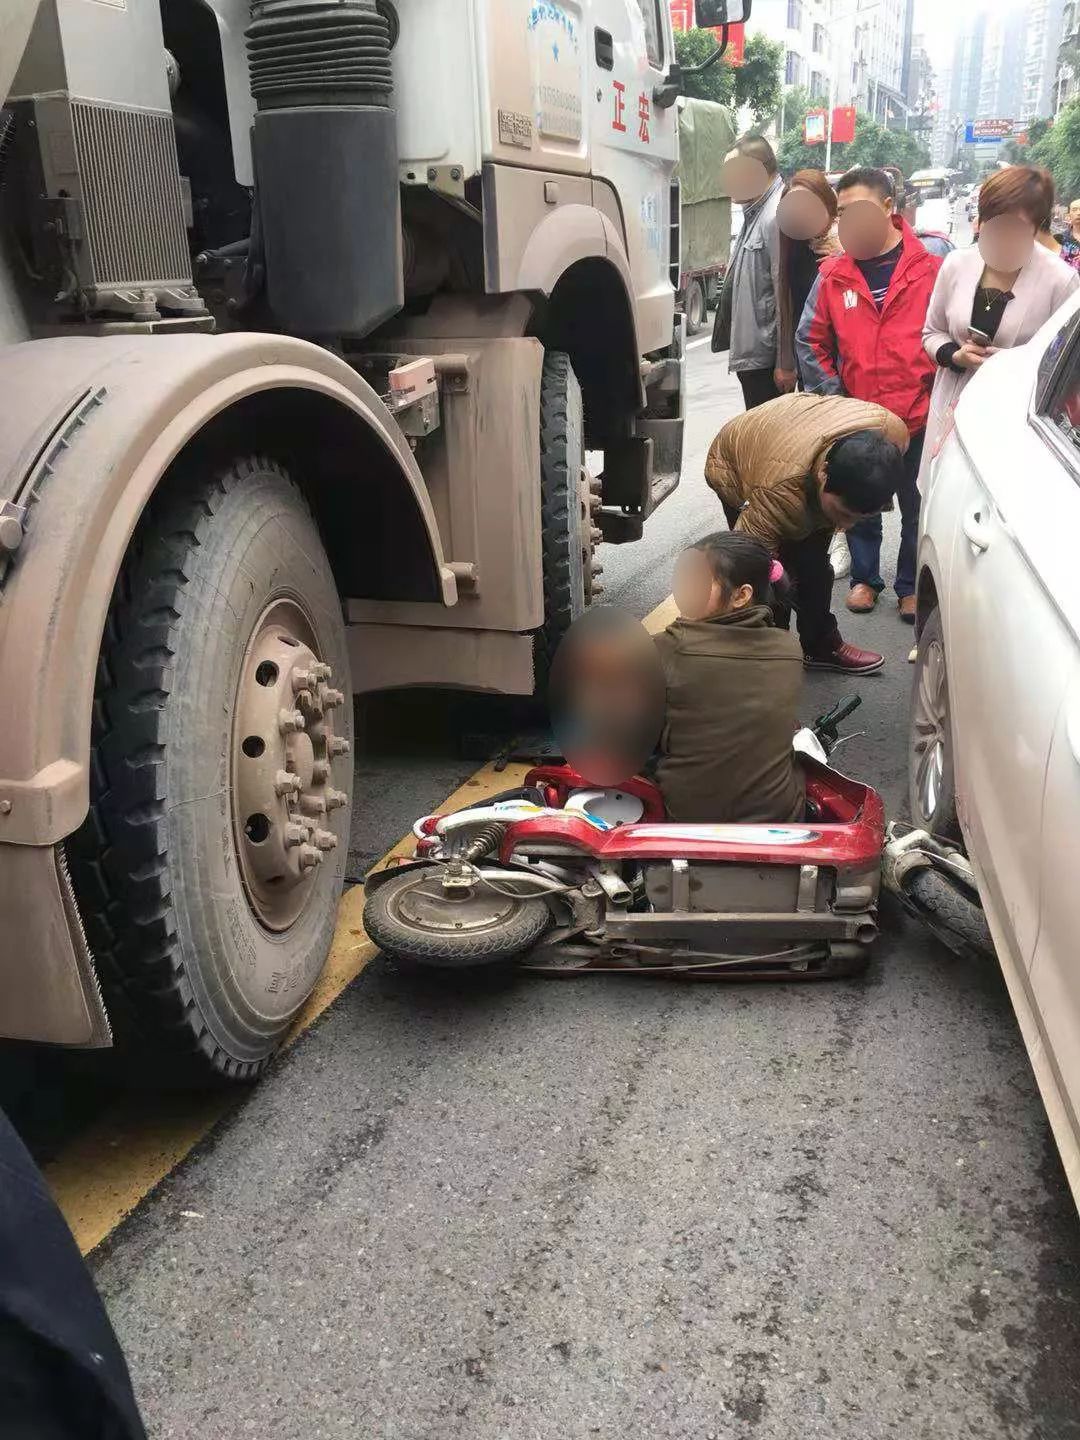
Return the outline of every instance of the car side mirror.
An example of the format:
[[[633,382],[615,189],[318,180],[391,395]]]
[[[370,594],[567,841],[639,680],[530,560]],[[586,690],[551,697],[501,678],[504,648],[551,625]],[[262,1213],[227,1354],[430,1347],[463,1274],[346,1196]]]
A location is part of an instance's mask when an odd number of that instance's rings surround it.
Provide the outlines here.
[[[736,24],[745,23],[750,17],[752,0],[696,0],[696,23],[698,27],[707,28],[728,24]]]

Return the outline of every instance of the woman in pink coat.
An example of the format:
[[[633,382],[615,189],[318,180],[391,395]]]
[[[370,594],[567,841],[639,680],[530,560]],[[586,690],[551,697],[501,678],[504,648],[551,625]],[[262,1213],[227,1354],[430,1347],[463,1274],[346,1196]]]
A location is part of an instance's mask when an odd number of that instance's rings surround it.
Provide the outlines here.
[[[926,351],[938,367],[931,399],[920,484],[950,430],[956,403],[971,376],[998,351],[1029,341],[1080,284],[1080,275],[1035,240],[1054,203],[1054,183],[1048,171],[1020,165],[1003,168],[984,183],[979,196],[979,237],[977,246],[955,251],[944,260],[931,297],[923,337]]]

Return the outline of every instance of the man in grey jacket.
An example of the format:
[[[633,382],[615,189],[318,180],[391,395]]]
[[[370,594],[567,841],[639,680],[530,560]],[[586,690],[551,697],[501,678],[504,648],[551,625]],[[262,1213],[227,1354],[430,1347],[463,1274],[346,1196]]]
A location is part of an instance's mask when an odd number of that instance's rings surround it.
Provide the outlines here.
[[[743,206],[743,227],[732,253],[717,309],[712,340],[713,352],[729,351],[729,370],[738,376],[748,410],[777,397],[781,392],[775,381],[778,348],[777,325],[777,297],[780,261],[777,211],[783,186],[773,148],[762,136],[743,136],[725,159],[724,172],[731,198]]]

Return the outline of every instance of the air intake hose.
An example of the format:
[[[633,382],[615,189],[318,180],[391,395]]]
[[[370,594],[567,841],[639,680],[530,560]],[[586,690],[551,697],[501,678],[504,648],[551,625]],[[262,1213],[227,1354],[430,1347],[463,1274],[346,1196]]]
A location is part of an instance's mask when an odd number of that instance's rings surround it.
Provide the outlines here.
[[[255,100],[254,149],[257,197],[264,241],[268,295],[276,319],[284,330],[321,339],[366,335],[403,304],[402,246],[395,115],[390,106],[393,86],[390,25],[373,0],[253,0],[247,42],[252,93]]]
[[[390,56],[390,27],[373,0],[253,0],[247,38],[252,93],[260,110],[291,106],[389,106],[393,86]]]

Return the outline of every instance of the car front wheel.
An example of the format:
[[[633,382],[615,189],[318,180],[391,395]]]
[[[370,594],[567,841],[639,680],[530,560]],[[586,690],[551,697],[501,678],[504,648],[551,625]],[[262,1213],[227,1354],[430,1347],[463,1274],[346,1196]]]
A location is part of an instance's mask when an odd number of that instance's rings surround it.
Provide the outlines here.
[[[957,813],[947,660],[940,611],[936,607],[926,621],[919,639],[909,733],[909,798],[912,822],[917,827],[945,839],[960,841],[961,835]]]

